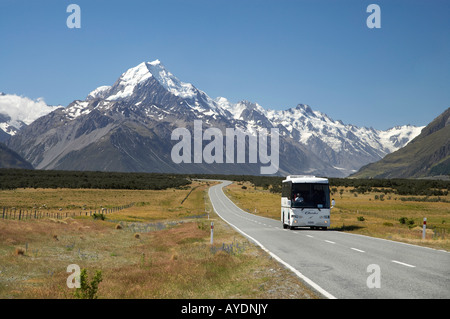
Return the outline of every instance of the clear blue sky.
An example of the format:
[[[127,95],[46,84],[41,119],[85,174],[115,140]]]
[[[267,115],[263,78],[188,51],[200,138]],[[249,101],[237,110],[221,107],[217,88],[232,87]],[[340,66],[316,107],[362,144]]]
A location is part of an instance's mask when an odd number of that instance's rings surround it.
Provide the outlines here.
[[[360,0],[325,1],[321,0],[298,1],[228,0],[166,0],[154,1],[52,0],[38,1],[0,0],[0,91],[34,98],[43,97],[48,104],[67,104],[76,99],[84,99],[90,91],[101,85],[112,85],[122,72],[142,62],[158,59],[183,82],[190,82],[213,98],[223,96],[234,102],[244,99],[259,103],[265,108],[286,109],[302,103],[345,123],[382,129],[405,124],[426,125],[450,105],[450,1]],[[71,2],[81,6],[81,29],[70,29],[66,27],[67,7]],[[381,29],[369,29],[366,25],[367,5],[377,3],[381,9]]]

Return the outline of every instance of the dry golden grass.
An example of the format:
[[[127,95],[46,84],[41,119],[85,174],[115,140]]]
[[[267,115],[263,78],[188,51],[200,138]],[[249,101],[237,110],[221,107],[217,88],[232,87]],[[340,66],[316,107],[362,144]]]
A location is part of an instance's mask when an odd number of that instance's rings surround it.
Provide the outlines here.
[[[135,206],[106,216],[104,221],[86,217],[67,218],[62,220],[51,219],[27,220],[0,220],[0,298],[74,298],[73,291],[66,286],[68,274],[66,269],[69,264],[76,264],[88,270],[88,274],[91,278],[96,270],[102,270],[103,280],[99,286],[98,297],[103,298],[318,298],[300,280],[257,247],[242,237],[213,213],[206,194],[208,183],[194,182],[191,188],[182,190],[147,191],[59,190],[19,190],[0,193],[7,204],[16,207],[26,207],[45,204],[50,209],[61,207],[86,205],[92,209],[99,205],[117,206],[135,202]],[[215,224],[215,235],[213,249],[209,243],[209,226],[212,219]],[[237,253],[229,253],[220,249],[232,244],[243,248]],[[190,218],[196,215],[203,215],[206,210],[211,212],[210,218]],[[194,189],[186,200],[181,204],[193,187]],[[15,249],[22,249],[23,253],[17,254]]]
[[[339,187],[333,197],[336,201],[336,205],[331,214],[331,228],[343,231],[406,242],[441,249],[450,250],[450,203],[444,202],[401,201],[401,198],[407,198],[411,196],[401,196],[393,194],[374,193],[356,194],[349,191],[353,188]],[[234,183],[226,188],[226,194],[240,207],[249,212],[279,220],[281,200],[280,194],[274,194],[260,188],[256,188],[248,183],[241,185]],[[422,240],[422,225],[424,216],[427,218],[427,231],[426,239]],[[410,226],[400,224],[399,219],[404,216],[415,223]],[[440,197],[446,201],[450,201],[450,195]],[[378,199],[384,194],[383,200]],[[245,185],[248,189],[241,189]],[[363,221],[357,219],[363,217]]]
[[[135,204],[131,209],[115,214],[117,218],[121,219],[136,220],[150,220],[167,219],[204,213],[198,205],[194,204],[199,198],[203,198],[202,192],[192,192],[188,197],[198,197],[191,201],[186,201],[182,206],[181,203],[191,190],[191,186],[184,189],[172,189],[164,191],[150,190],[104,190],[100,189],[96,190],[90,189],[30,189],[0,190],[0,203],[4,207],[26,210],[37,210],[45,212],[61,212],[76,213],[90,211],[98,211],[102,208],[111,208],[133,203]],[[200,190],[204,190],[206,183],[193,182],[193,187],[200,187]]]
[[[280,211],[281,199],[280,194],[271,193],[269,190],[264,190],[260,187],[256,188],[249,182],[243,183],[233,183],[224,189],[225,193],[240,207],[248,212],[259,215],[275,219],[280,219]],[[246,186],[246,189],[241,188]]]

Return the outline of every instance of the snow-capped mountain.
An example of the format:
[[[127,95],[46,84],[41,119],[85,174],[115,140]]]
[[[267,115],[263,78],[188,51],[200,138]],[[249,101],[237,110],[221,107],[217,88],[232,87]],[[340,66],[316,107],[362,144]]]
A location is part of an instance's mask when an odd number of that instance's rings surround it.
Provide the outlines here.
[[[230,111],[234,119],[239,119],[251,122],[252,120],[259,125],[263,125],[268,122],[275,126],[281,126],[291,137],[296,138],[301,144],[308,145],[313,138],[318,138],[330,146],[336,151],[341,151],[347,141],[349,143],[355,142],[358,138],[363,144],[366,144],[378,150],[381,156],[383,156],[404,146],[411,140],[420,133],[423,127],[417,127],[409,125],[399,126],[384,131],[371,128],[359,127],[350,124],[346,125],[341,121],[335,121],[319,111],[314,111],[307,105],[300,104],[295,108],[291,108],[287,110],[267,110],[258,104],[243,101],[233,104],[222,97],[215,99],[220,105]]]
[[[170,94],[186,101],[189,106],[199,111],[206,112],[213,110],[214,112],[221,113],[212,99],[204,92],[199,90],[189,83],[182,82],[166,69],[159,60],[149,62],[144,62],[135,67],[131,68],[121,75],[113,86],[102,86],[89,93],[86,101],[99,98],[105,100],[105,102],[116,101],[124,101],[132,103],[137,106],[149,99],[148,94],[145,94],[145,86],[150,79],[154,80]],[[137,97],[142,98],[137,102]],[[139,92],[138,95],[133,93]]]
[[[17,95],[7,94],[0,92],[0,129],[10,135],[14,135],[23,127],[30,124],[38,118],[48,114],[49,113],[62,106],[48,106],[43,99],[32,100],[26,97],[19,96]]]
[[[258,104],[246,101],[231,103],[224,97],[213,99],[190,83],[182,82],[166,69],[158,59],[152,62],[144,62],[124,72],[113,85],[99,87],[88,94],[85,100],[76,100],[64,108],[60,108],[38,119],[20,131],[8,141],[8,145],[39,169],[63,169],[203,173],[217,172],[239,174],[259,174],[259,165],[243,164],[174,164],[169,153],[175,141],[171,141],[171,132],[178,127],[186,127],[192,132],[194,120],[203,120],[204,129],[215,126],[223,131],[227,128],[238,128],[255,134],[264,128],[280,128],[280,174],[304,173],[331,176],[346,176],[368,163],[379,160],[388,153],[405,145],[420,132],[421,128],[406,126],[383,131],[346,125],[304,105],[282,111],[267,110]]]
[[[266,127],[271,126],[279,128],[282,135],[293,139],[306,147],[321,158],[333,164],[335,168],[340,170],[344,173],[349,174],[356,171],[361,162],[372,162],[382,158],[386,155],[404,146],[421,132],[422,128],[409,125],[395,127],[384,131],[363,127],[359,127],[349,124],[345,124],[341,121],[335,121],[319,111],[314,111],[308,105],[300,104],[296,107],[285,110],[267,110],[258,104],[245,101],[232,104],[226,98],[220,97],[214,100],[223,108],[229,111],[234,119],[245,121],[250,131],[255,126],[261,126]]]

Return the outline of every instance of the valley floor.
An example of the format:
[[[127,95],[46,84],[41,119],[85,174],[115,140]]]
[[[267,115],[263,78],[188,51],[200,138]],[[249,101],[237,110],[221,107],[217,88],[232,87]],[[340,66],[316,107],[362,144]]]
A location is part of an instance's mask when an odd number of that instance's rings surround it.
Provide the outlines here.
[[[87,271],[89,283],[98,269],[102,271],[102,279],[96,297],[101,298],[194,298],[224,298],[287,299],[291,298],[314,299],[319,297],[288,270],[284,268],[259,248],[237,233],[213,213],[206,192],[209,182],[195,182],[190,186],[157,191],[145,191],[66,189],[21,189],[0,191],[1,203],[9,208],[26,209],[40,208],[49,211],[74,213],[135,203],[132,207],[103,215],[104,220],[87,215],[72,217],[29,219],[0,219],[0,299],[15,298],[75,298],[73,289],[68,288],[67,279],[71,273],[67,272],[67,266],[74,264]],[[214,221],[214,244],[210,245],[210,222]]]

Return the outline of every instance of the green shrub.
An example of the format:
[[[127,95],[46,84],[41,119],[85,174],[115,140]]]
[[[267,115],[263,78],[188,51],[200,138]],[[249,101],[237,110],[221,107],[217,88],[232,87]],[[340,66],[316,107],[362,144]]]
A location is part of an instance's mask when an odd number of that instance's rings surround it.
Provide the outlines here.
[[[365,218],[362,216],[358,216],[357,219],[359,221],[365,221]]]
[[[101,219],[101,220],[105,220],[106,218],[106,216],[102,213],[94,213],[92,216],[94,220]]]
[[[82,269],[80,275],[80,288],[77,288],[75,292],[74,291],[74,296],[79,299],[97,299],[97,297],[98,287],[102,280],[102,274],[101,270],[97,270],[94,276],[94,277],[90,283],[88,283],[88,278],[87,271],[86,269]]]

